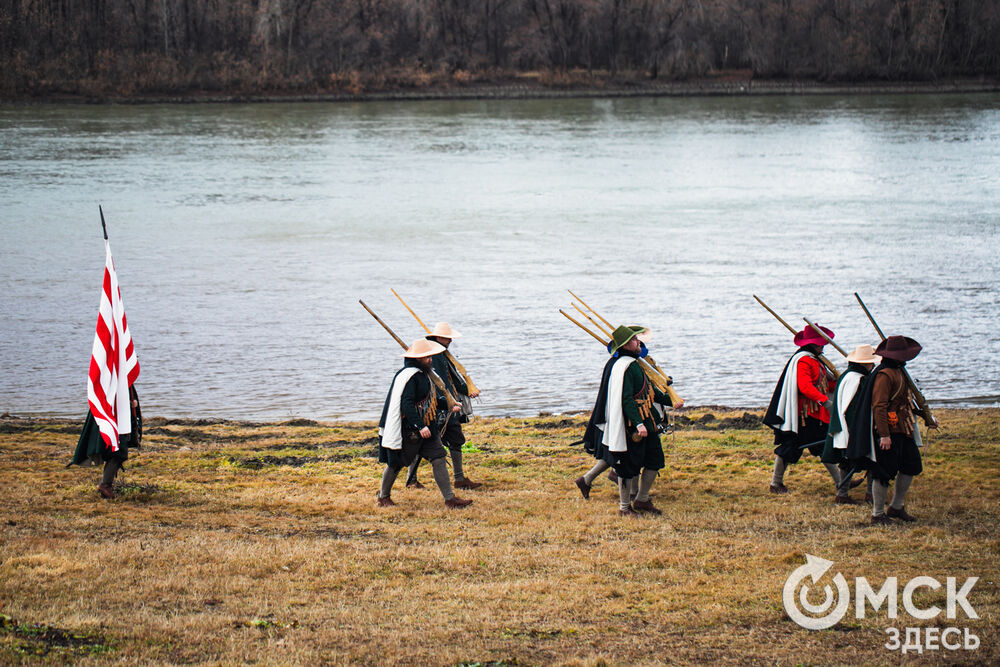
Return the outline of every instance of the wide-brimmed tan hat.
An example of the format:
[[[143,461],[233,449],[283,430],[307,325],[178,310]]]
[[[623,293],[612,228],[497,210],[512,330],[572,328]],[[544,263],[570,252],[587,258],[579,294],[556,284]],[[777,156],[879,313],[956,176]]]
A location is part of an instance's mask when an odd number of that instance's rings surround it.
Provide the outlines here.
[[[874,348],[870,345],[864,344],[856,347],[846,358],[847,362],[866,364],[866,363],[879,364],[882,358],[874,354]]]
[[[419,358],[431,356],[443,352],[446,348],[442,345],[434,341],[427,340],[426,338],[421,338],[414,341],[411,345],[405,352],[403,356],[406,358]]]
[[[462,336],[460,333],[452,328],[450,324],[446,322],[438,322],[435,326],[433,331],[428,335],[451,339],[456,339]]]
[[[648,328],[637,325],[633,325],[629,327],[637,332],[636,336],[643,344],[647,343],[651,340],[653,336],[653,332]]]

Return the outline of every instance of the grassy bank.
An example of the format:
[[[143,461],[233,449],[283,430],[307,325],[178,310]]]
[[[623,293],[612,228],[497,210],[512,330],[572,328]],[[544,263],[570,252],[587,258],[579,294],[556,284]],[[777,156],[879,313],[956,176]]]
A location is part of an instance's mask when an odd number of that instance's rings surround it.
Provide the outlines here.
[[[593,461],[570,443],[582,434],[583,416],[478,420],[468,427],[467,474],[486,486],[463,494],[476,502],[464,510],[446,510],[436,489],[394,491],[395,509],[375,509],[374,495],[379,475],[372,424],[297,421],[280,424],[150,420],[143,450],[120,477],[119,498],[108,502],[97,497],[98,470],[66,468],[80,425],[71,421],[0,419],[0,663],[76,660],[88,663],[210,662],[436,664],[497,661],[505,664],[711,662],[810,664],[897,662],[900,655],[885,648],[887,626],[968,627],[982,639],[977,651],[936,651],[917,656],[923,661],[995,664],[1000,660],[998,563],[1000,550],[1000,410],[941,411],[942,430],[925,453],[925,473],[914,482],[907,508],[921,520],[909,527],[869,528],[867,507],[834,506],[827,474],[814,459],[793,467],[785,480],[793,493],[778,497],[766,492],[772,463],[768,432],[736,413],[685,412],[679,430],[664,438],[668,464],[652,495],[664,516],[623,521],[616,513],[616,490],[602,479],[585,502],[572,482]],[[896,575],[902,584],[917,575],[981,578],[968,598],[981,618],[949,620],[886,619],[882,612],[857,621],[850,615],[829,631],[805,631],[789,620],[782,607],[781,586],[807,552],[835,561],[833,571],[877,583]],[[945,591],[920,589],[919,606],[945,605]]]

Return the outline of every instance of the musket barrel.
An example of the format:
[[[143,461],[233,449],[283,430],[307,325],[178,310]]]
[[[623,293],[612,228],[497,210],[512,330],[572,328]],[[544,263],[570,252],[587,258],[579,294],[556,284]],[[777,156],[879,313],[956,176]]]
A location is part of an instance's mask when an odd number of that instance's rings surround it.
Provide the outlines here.
[[[606,326],[613,330],[615,327],[608,321],[600,315],[591,307],[584,301],[574,293],[570,290],[566,290],[581,303],[597,317],[603,321]]]
[[[359,299],[359,302],[368,313],[377,321],[404,350],[409,349],[409,346],[386,325],[363,301]]]
[[[607,330],[603,326],[588,315],[580,308],[574,303],[570,305],[572,305],[576,310],[596,327],[598,331],[599,331],[610,338],[613,336],[612,332]]]
[[[886,337],[858,293],[856,291],[854,295],[871,323],[883,342],[886,338]]]
[[[791,332],[795,335],[799,332],[791,326],[784,320],[772,309],[763,302],[760,298],[755,295],[752,295],[754,299],[782,324]]]
[[[821,329],[807,318],[803,316],[803,320],[818,334],[838,351],[842,356],[846,357],[848,356],[847,352],[836,343]]]
[[[415,313],[407,304],[402,298],[394,289],[390,288],[392,292],[402,304],[410,313],[417,321],[425,331],[426,333],[430,334],[431,330],[427,326]]]
[[[603,345],[606,347],[609,341],[604,340],[599,336],[561,309],[559,309],[559,312],[572,322],[578,326],[578,327],[586,332]]]
[[[797,334],[799,332],[792,327],[773,310],[764,303],[760,298],[755,295],[752,295],[755,300],[770,313],[793,334]],[[831,372],[835,378],[839,378],[840,374],[833,363],[823,355],[819,354],[817,357]]]
[[[470,393],[479,393],[479,390],[472,380],[464,366],[460,364],[451,352],[447,350],[445,352],[446,357],[455,367],[463,377],[468,387]],[[415,313],[395,290],[390,288],[392,292],[396,297],[429,335],[432,331],[427,326]]]
[[[937,426],[937,422],[933,415],[925,398],[910,375],[906,367],[902,368],[904,377],[913,395],[914,401],[922,412],[926,426]],[[879,335],[882,341],[886,341],[886,337],[883,332],[857,292],[854,295],[871,323]]]
[[[428,376],[433,384],[444,394],[449,410],[458,403],[452,395],[450,391],[448,391],[443,382],[433,371],[427,371]],[[359,302],[365,309],[392,337],[405,351],[410,347],[386,325],[360,298]]]

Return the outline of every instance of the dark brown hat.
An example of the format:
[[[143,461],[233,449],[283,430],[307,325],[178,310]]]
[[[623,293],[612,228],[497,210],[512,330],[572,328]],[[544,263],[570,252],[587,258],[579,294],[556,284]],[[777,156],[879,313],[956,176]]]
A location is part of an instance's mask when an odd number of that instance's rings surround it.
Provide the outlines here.
[[[918,342],[911,338],[903,336],[894,335],[888,337],[878,345],[875,351],[876,355],[901,362],[906,362],[916,357],[920,352],[922,347]]]

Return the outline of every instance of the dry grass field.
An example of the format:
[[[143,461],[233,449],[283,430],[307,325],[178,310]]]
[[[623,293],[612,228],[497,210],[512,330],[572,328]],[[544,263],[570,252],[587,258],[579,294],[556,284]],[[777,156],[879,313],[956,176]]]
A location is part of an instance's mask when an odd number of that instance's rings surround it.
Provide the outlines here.
[[[582,436],[583,416],[477,420],[468,427],[467,473],[485,487],[460,494],[476,501],[465,510],[448,510],[433,484],[423,491],[394,488],[395,508],[376,509],[374,499],[381,468],[373,457],[373,424],[297,421],[270,424],[150,419],[142,451],[119,478],[119,498],[108,502],[97,497],[98,469],[66,468],[81,424],[69,420],[0,419],[0,663],[200,663],[465,665],[724,663],[753,664],[886,664],[907,661],[1000,664],[998,563],[1000,559],[1000,410],[941,411],[942,429],[925,453],[925,473],[914,482],[907,508],[921,520],[905,527],[871,528],[868,508],[834,505],[827,474],[814,458],[791,468],[785,480],[793,493],[776,497],[767,492],[772,462],[769,431],[736,413],[697,409],[683,412],[676,432],[663,438],[668,462],[652,493],[664,516],[637,520],[617,516],[615,487],[600,479],[586,502],[572,483],[593,461],[571,442]],[[781,602],[782,585],[808,552],[835,561],[833,572],[879,584],[891,575],[903,583],[916,576],[980,578],[968,599],[981,618],[920,621],[904,615],[892,621],[879,612],[859,621],[850,614],[831,630],[807,631],[790,621]],[[982,640],[978,649],[902,655],[885,648],[887,627],[968,627]],[[919,606],[945,605],[944,587],[918,591]],[[433,482],[426,464],[421,479]]]

